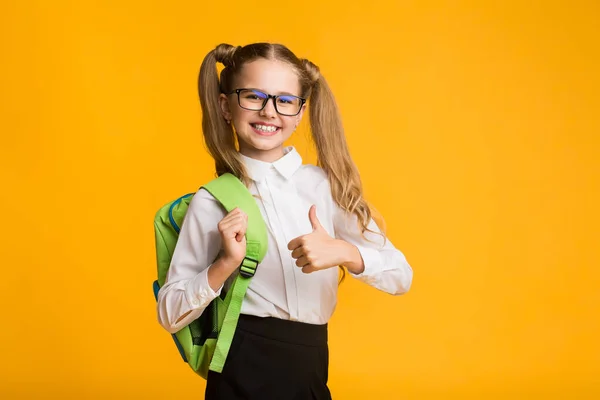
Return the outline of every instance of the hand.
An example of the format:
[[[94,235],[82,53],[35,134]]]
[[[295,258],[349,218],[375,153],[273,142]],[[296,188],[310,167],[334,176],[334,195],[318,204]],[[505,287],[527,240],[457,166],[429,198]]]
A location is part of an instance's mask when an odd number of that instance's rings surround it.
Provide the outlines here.
[[[292,256],[296,261],[296,265],[302,268],[303,273],[310,273],[316,271],[338,266],[344,263],[348,248],[348,243],[332,238],[323,227],[318,220],[316,213],[316,206],[312,205],[309,211],[309,217],[313,230],[311,233],[296,238],[289,242],[288,249],[292,251]]]
[[[223,252],[222,258],[225,263],[233,268],[237,268],[242,262],[246,254],[246,235],[248,217],[241,209],[235,208],[230,212],[219,222],[218,227],[222,242]]]

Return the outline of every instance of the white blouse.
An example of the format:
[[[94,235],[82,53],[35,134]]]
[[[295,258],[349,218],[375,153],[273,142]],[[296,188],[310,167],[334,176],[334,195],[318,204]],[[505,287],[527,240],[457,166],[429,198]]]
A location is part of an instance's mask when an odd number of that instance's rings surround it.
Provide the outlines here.
[[[404,255],[389,240],[370,232],[365,232],[366,240],[361,236],[355,216],[345,212],[334,202],[326,175],[321,168],[311,165],[303,165],[301,155],[292,147],[287,147],[284,157],[270,164],[241,155],[252,182],[249,192],[258,196],[256,200],[268,229],[268,251],[251,281],[241,309],[241,313],[264,317],[268,316],[314,324],[323,324],[328,322],[336,307],[339,272],[337,267],[306,274],[298,267],[287,246],[296,237],[313,232],[308,213],[312,204],[316,205],[318,219],[329,235],[355,245],[361,254],[366,269],[359,275],[348,273],[353,277],[389,294],[399,295],[408,291],[412,282],[413,272]],[[226,213],[220,204],[204,189],[200,189],[191,200],[164,284],[158,294],[157,311],[159,323],[170,333],[174,333],[198,318],[210,302],[219,295],[223,287],[214,292],[208,284],[207,270],[218,256],[221,248],[221,241],[217,226]],[[368,227],[373,231],[380,232],[373,219]],[[180,317],[189,312],[187,316],[177,322]]]

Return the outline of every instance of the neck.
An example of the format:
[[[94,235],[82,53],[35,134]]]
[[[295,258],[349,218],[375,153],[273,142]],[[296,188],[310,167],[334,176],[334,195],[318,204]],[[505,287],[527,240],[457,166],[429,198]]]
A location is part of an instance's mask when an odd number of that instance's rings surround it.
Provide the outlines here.
[[[261,161],[270,163],[274,162],[278,160],[284,156],[284,150],[283,146],[278,147],[270,150],[262,150],[251,148],[244,146],[240,146],[240,153],[247,157]]]

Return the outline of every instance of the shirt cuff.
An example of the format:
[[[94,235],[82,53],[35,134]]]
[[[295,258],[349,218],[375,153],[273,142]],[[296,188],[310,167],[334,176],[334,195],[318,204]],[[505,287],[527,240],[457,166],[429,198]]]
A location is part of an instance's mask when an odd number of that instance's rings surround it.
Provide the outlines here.
[[[210,267],[205,269],[188,282],[185,290],[186,294],[186,298],[191,308],[191,309],[204,308],[214,299],[220,295],[223,285],[215,292],[210,286],[208,280],[208,271]]]
[[[371,277],[379,272],[381,268],[381,256],[377,250],[358,245],[355,244],[362,258],[364,265],[364,270],[359,274],[355,274],[349,271],[351,275],[357,278],[367,278]]]

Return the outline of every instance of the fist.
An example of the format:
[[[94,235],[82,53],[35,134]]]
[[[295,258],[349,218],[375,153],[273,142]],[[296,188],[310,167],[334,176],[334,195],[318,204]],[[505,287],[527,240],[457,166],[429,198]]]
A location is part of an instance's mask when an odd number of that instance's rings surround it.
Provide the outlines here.
[[[222,258],[233,267],[239,266],[243,260],[246,254],[246,238],[245,236],[247,228],[248,217],[240,208],[235,208],[230,212],[219,222],[218,227],[222,242],[223,250]]]
[[[298,237],[288,243],[288,249],[292,251],[291,255],[296,261],[296,265],[301,268],[304,273],[310,273],[340,265],[343,261],[344,251],[343,241],[332,238],[321,224],[317,217],[315,204],[310,208],[308,217],[312,227],[312,232]]]

